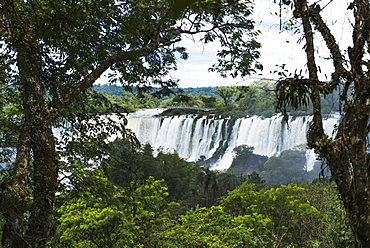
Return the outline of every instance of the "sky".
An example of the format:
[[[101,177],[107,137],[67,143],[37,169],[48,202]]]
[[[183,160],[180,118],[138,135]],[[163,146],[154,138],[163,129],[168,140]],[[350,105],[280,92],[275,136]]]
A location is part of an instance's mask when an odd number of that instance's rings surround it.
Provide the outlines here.
[[[286,64],[286,68],[293,73],[297,68],[297,73],[302,69],[303,74],[306,70],[306,63],[304,50],[302,48],[305,42],[297,43],[297,40],[302,37],[302,34],[295,34],[291,31],[280,32],[279,27],[280,18],[272,13],[279,12],[278,5],[273,3],[273,0],[256,0],[253,17],[256,23],[256,27],[263,33],[259,35],[258,40],[262,45],[260,62],[265,66],[263,71],[246,78],[238,78],[234,79],[230,77],[225,79],[215,72],[208,72],[208,68],[217,61],[216,53],[219,47],[218,44],[210,44],[204,45],[195,43],[189,39],[184,39],[181,44],[187,47],[190,56],[188,60],[178,60],[178,70],[171,73],[171,77],[180,79],[179,86],[184,88],[189,87],[221,86],[236,85],[247,85],[252,82],[264,78],[277,80],[279,75],[271,73],[277,69],[276,65]],[[339,43],[342,50],[351,45],[350,38],[351,38],[349,21],[351,13],[346,10],[350,0],[316,0],[322,7],[326,6],[323,11],[324,20],[326,20],[329,27]],[[326,49],[325,51],[323,42],[316,42],[315,45],[318,51],[319,65],[321,71],[320,78],[322,81],[328,79],[333,69],[331,62],[323,58],[330,56]],[[286,10],[281,14],[288,17],[293,15],[290,10]]]

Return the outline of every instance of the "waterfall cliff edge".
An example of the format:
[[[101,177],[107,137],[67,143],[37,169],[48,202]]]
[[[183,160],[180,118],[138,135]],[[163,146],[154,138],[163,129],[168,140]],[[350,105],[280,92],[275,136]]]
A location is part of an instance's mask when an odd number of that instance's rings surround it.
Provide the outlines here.
[[[282,151],[296,148],[305,149],[306,139],[306,133],[313,117],[308,116],[292,117],[287,125],[283,120],[282,116],[278,115],[268,118],[256,116],[234,119],[217,119],[204,117],[188,116],[181,116],[160,118],[154,116],[156,110],[148,111],[139,111],[129,115],[127,127],[135,133],[139,141],[143,144],[147,143],[151,144],[154,150],[161,149],[165,152],[172,152],[176,151],[180,156],[188,161],[196,161],[200,159],[209,159],[211,168],[219,170],[223,170],[229,168],[232,162],[233,156],[233,149],[238,146],[243,145],[254,147],[254,153],[270,157],[279,155]],[[330,136],[333,135],[335,125],[338,121],[338,116],[325,118],[324,125],[325,132]],[[311,170],[315,161],[315,155],[313,151],[306,150],[307,170]]]

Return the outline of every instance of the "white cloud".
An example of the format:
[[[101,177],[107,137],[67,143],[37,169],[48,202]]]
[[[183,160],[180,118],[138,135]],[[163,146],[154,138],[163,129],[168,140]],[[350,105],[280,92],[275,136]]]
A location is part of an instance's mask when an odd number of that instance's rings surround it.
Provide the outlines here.
[[[239,78],[236,79],[230,78],[223,79],[218,73],[207,71],[211,66],[217,62],[217,58],[216,54],[220,47],[217,43],[205,44],[194,43],[192,40],[185,38],[181,43],[187,50],[190,56],[187,60],[178,60],[178,70],[171,73],[172,77],[180,79],[179,83],[180,87],[195,87],[218,86],[226,86],[231,84],[235,84],[243,79]]]
[[[180,87],[221,86],[237,84],[243,84],[254,80],[258,78],[266,78],[277,79],[278,75],[274,75],[270,72],[277,69],[276,65],[286,64],[286,68],[291,72],[300,72],[304,73],[307,70],[306,65],[306,56],[303,49],[305,42],[297,43],[302,34],[295,34],[289,31],[279,32],[279,25],[280,21],[279,14],[279,7],[270,0],[256,0],[254,13],[253,17],[256,22],[257,26],[262,32],[258,39],[262,45],[260,62],[265,66],[262,75],[252,75],[250,79],[232,78],[223,79],[216,73],[212,73],[208,72],[208,68],[213,64],[217,62],[216,53],[219,48],[217,44],[198,45],[189,40],[185,40],[183,44],[187,47],[191,57],[186,61],[179,61],[178,67],[178,71],[170,74],[174,77],[180,79],[179,83]],[[333,34],[339,42],[341,49],[345,49],[352,44],[350,42],[351,27],[348,20],[350,19],[348,11],[346,10],[350,0],[320,0],[319,3],[321,7],[327,6],[323,11],[324,19],[332,30]],[[320,79],[324,80],[329,79],[333,68],[332,64],[325,59],[329,56],[324,43],[321,41],[315,43],[318,53],[317,55],[320,60],[318,64],[321,70]],[[286,19],[292,16],[291,10],[287,9],[282,11],[282,16],[287,16]]]
[[[273,0],[256,0],[253,17],[256,23],[257,27],[263,33],[257,38],[262,45],[260,62],[263,64],[264,68],[262,75],[253,75],[248,78],[222,78],[217,72],[208,72],[208,68],[217,62],[216,52],[221,48],[218,43],[205,44],[194,43],[189,37],[182,40],[181,45],[185,46],[190,55],[189,60],[178,60],[178,70],[171,73],[171,77],[180,79],[179,87],[188,87],[221,86],[247,84],[261,78],[278,79],[277,75],[270,72],[277,69],[276,65],[286,64],[286,69],[293,73],[307,70],[306,65],[306,56],[303,49],[305,43],[304,39],[299,45],[297,41],[301,38],[302,34],[296,34],[292,31],[279,32],[279,25],[280,22],[278,5],[273,3]],[[347,8],[351,0],[316,0],[322,7],[327,6],[323,11],[324,18],[336,39],[339,43],[340,48],[344,50],[351,45],[351,26],[349,22],[351,15]],[[333,68],[331,61],[323,59],[330,56],[322,40],[318,43],[316,39],[315,45],[318,52],[317,56],[321,59],[318,65],[321,71],[320,79],[323,80],[329,79]],[[286,20],[292,16],[291,10],[287,9],[282,12],[283,19]],[[104,83],[107,79],[103,76],[100,81]]]

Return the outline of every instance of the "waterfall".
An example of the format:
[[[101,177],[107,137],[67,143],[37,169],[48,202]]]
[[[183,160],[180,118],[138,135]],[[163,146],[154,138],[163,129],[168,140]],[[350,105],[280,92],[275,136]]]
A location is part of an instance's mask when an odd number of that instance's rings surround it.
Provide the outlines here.
[[[221,170],[226,169],[231,165],[233,157],[233,149],[238,146],[243,145],[254,146],[254,154],[264,155],[269,157],[279,155],[282,151],[294,148],[298,146],[305,146],[306,142],[306,134],[312,119],[312,117],[307,116],[297,117],[290,120],[288,124],[283,121],[283,117],[279,115],[268,118],[264,118],[257,116],[252,116],[235,120],[227,119],[210,119],[206,117],[181,116],[171,117],[155,117],[147,113],[144,115],[137,113],[128,116],[128,121],[127,128],[131,129],[137,136],[138,140],[143,144],[147,143],[151,144],[154,150],[160,149],[166,152],[171,152],[176,151],[180,157],[184,158],[188,161],[197,161],[202,157],[216,161],[211,165],[213,169]],[[332,136],[334,131],[334,126],[339,119],[335,117],[324,120],[324,127],[326,134]],[[316,157],[313,152],[309,150],[306,152],[307,164],[307,170],[311,170]]]
[[[196,119],[189,116],[179,116],[181,117],[165,118],[151,118],[129,117],[127,127],[135,133],[138,139],[142,144],[149,143],[155,150],[160,149],[166,152],[172,152],[176,151],[180,157],[185,158],[189,161],[196,161],[202,157],[200,156],[205,156],[207,159],[211,157],[218,147],[220,142],[226,139],[222,134],[226,126],[224,123],[228,120],[212,120],[204,118]]]

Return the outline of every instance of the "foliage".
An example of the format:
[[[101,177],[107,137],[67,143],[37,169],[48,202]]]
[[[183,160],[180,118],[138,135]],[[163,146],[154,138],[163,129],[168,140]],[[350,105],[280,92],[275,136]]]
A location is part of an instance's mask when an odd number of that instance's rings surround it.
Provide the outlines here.
[[[97,92],[102,93],[106,95],[115,96],[119,96],[126,92],[123,87],[117,85],[99,84],[95,84],[92,88],[92,90]]]
[[[254,21],[250,19],[251,1],[222,1],[194,0],[177,8],[172,1],[156,1],[152,0],[119,2],[107,0],[91,1],[10,1],[0,3],[1,70],[0,74],[1,142],[5,152],[3,161],[10,162],[12,148],[16,149],[16,156],[1,179],[0,210],[5,221],[3,232],[3,247],[46,247],[56,230],[59,236],[54,246],[89,247],[139,246],[156,247],[180,242],[186,245],[222,246],[221,242],[234,246],[247,245],[264,246],[296,244],[301,247],[325,242],[320,232],[313,233],[314,227],[320,230],[325,223],[321,213],[301,198],[302,188],[292,185],[277,189],[256,190],[243,186],[230,193],[221,206],[208,209],[199,208],[182,217],[184,225],[178,221],[170,231],[167,193],[163,183],[169,186],[170,196],[177,200],[184,199],[192,195],[204,195],[206,205],[213,205],[218,197],[239,183],[240,179],[227,174],[213,172],[201,166],[187,163],[175,154],[160,154],[155,160],[148,145],[142,151],[130,148],[137,145],[131,134],[116,122],[115,115],[101,119],[98,113],[132,111],[141,106],[153,106],[159,103],[144,94],[155,85],[161,88],[152,95],[171,95],[178,80],[163,80],[176,66],[176,57],[187,59],[186,49],[177,45],[184,35],[201,34],[200,40],[205,43],[219,40],[222,46],[218,54],[219,61],[211,70],[220,72],[222,76],[247,75],[263,67],[256,61],[259,57]],[[368,193],[368,187],[362,187],[367,178],[366,131],[364,136],[359,130],[368,130],[368,90],[365,86],[367,81],[362,69],[368,62],[359,60],[365,50],[360,46],[368,41],[367,21],[368,3],[355,1],[350,9],[358,10],[355,17],[354,48],[349,51],[351,64],[354,69],[348,73],[341,64],[342,56],[332,52],[336,70],[333,76],[333,83],[323,84],[317,82],[309,60],[310,79],[304,82],[313,107],[314,121],[309,136],[309,144],[327,158],[332,169],[352,224],[358,241],[366,245],[369,229],[365,223],[368,204],[362,204]],[[339,129],[340,142],[335,143],[322,135],[317,125],[321,109],[319,95],[330,93],[337,85],[344,80],[342,99],[345,103],[346,116]],[[127,90],[149,99],[137,102],[127,91],[123,97],[129,104],[125,105],[118,101],[114,104],[105,97],[88,91],[99,77],[110,68],[109,83],[120,83]],[[312,20],[328,42],[331,37],[324,34],[325,23],[318,24],[317,8],[311,8]],[[124,140],[114,150],[107,139],[112,133],[122,135]],[[345,161],[356,169],[352,173],[343,173],[335,167],[333,161],[340,164]],[[60,207],[56,216],[60,226],[56,226],[53,220],[56,192],[61,183],[61,194],[57,202]],[[216,99],[186,97],[195,104],[218,104]],[[121,188],[105,178],[99,169],[101,161],[105,161],[105,171]],[[302,18],[305,28],[307,15],[298,7],[294,14],[296,18]],[[284,101],[304,103],[295,96],[279,98]],[[63,129],[61,139],[56,141],[53,127]],[[157,181],[151,178],[141,183],[150,173],[165,180]],[[331,229],[335,237],[339,237],[344,228]],[[57,178],[64,173],[67,184],[62,183]],[[335,42],[329,42],[331,51],[335,50]],[[353,90],[353,98],[348,98],[349,89]],[[185,240],[179,240],[179,233],[184,233]],[[356,185],[354,193],[347,185]],[[234,212],[242,212],[244,216],[234,216]],[[348,244],[348,239],[342,239],[340,244]],[[307,44],[307,53],[310,53],[311,44]],[[234,110],[231,104],[225,111]],[[305,32],[308,40],[311,32]],[[126,150],[123,158],[120,150]],[[288,79],[281,87],[287,86]],[[345,172],[348,167],[340,167]],[[351,208],[354,203],[360,204]]]
[[[202,109],[192,108],[188,108],[184,107],[186,108],[170,108],[163,111],[162,113],[158,114],[158,116],[170,116],[189,115],[193,115],[199,117],[211,114],[212,113],[214,112],[210,111],[206,111]]]
[[[224,105],[225,106],[227,106],[234,100],[235,96],[236,92],[237,94],[237,89],[234,87],[219,87],[221,88],[216,88],[215,93],[221,97],[223,101]]]
[[[306,162],[305,151],[286,150],[281,153],[278,157],[274,156],[270,157],[263,166],[267,169],[261,174],[268,184],[275,184],[277,185],[286,184],[290,182],[296,182],[303,181],[307,180],[306,174],[305,167]]]
[[[316,208],[319,212],[325,215],[325,221],[327,226],[324,231],[323,231],[329,240],[327,244],[330,244],[331,247],[353,247],[354,243],[354,239],[353,234],[349,225],[347,216],[341,200],[335,185],[330,178],[327,177],[323,178],[317,178],[311,183],[300,183],[299,186],[305,189],[302,193],[302,197],[306,198],[310,204]]]
[[[274,110],[275,102],[275,96],[272,83],[271,81],[266,81],[257,81],[248,86],[248,89],[238,103],[238,110],[250,114],[264,116],[269,117],[275,114],[275,108]]]
[[[229,190],[233,190],[245,180],[244,178],[217,171],[213,171],[208,168],[205,168],[198,163],[187,162],[176,153],[165,153],[160,150],[155,157],[151,146],[147,144],[142,147],[134,148],[128,140],[117,139],[109,146],[108,155],[102,162],[102,166],[109,180],[122,187],[125,187],[133,181],[139,182],[150,176],[158,180],[163,180],[163,184],[168,188],[168,199],[171,201],[182,201],[183,206],[189,208],[199,205],[208,207],[216,204],[218,198],[225,195]]]
[[[264,187],[265,187],[265,184],[266,180],[262,179],[259,174],[255,171],[251,172],[251,173],[247,175],[248,182],[251,184],[252,184],[256,185],[256,189],[259,190]]]
[[[221,206],[213,206],[209,208],[202,208],[198,207],[181,216],[175,225],[164,231],[166,239],[163,239],[162,247],[349,247],[352,243],[349,230],[344,228],[341,223],[345,220],[343,216],[343,208],[339,205],[340,201],[336,197],[336,192],[331,186],[320,183],[306,184],[299,186],[292,184],[276,189],[265,188],[257,191],[255,185],[245,182],[244,184],[229,193],[227,197],[223,198]],[[340,233],[345,235],[339,238]]]
[[[168,187],[169,197],[172,200],[183,200],[189,197],[193,189],[192,186],[192,181],[194,180],[194,176],[198,168],[195,164],[187,162],[183,159],[179,157],[178,153],[171,154],[167,154],[160,152],[156,158],[156,164],[155,164],[159,179],[163,179],[167,187]]]
[[[86,182],[82,182],[86,188],[82,191],[77,192],[77,197],[76,195],[68,201],[63,201],[63,205],[58,210],[58,220],[60,224],[58,231],[59,239],[56,243],[56,247],[153,247],[157,246],[159,242],[160,232],[169,224],[169,218],[168,205],[166,200],[167,194],[166,189],[161,186],[162,182],[150,178],[142,184],[137,184],[133,183],[124,189],[110,183],[107,179],[97,176]],[[69,195],[64,195],[63,199]]]
[[[222,47],[218,53],[219,61],[215,68],[225,74],[247,74],[262,67],[256,61],[260,45],[255,38],[258,34],[254,29],[254,22],[250,18],[252,6],[249,1],[195,1],[174,15],[174,2],[170,0],[159,1],[153,0],[117,2],[113,0],[51,1],[38,0],[28,1],[9,0],[0,3],[0,32],[1,96],[0,103],[3,126],[1,137],[6,139],[2,147],[16,149],[16,156],[1,184],[5,191],[0,194],[1,202],[12,202],[16,207],[1,204],[0,210],[6,221],[3,242],[4,247],[44,247],[49,239],[54,235],[53,212],[60,168],[71,171],[79,161],[98,164],[105,153],[100,155],[92,150],[95,136],[102,146],[98,151],[105,151],[109,131],[120,130],[123,136],[128,136],[123,127],[109,127],[98,117],[99,113],[114,108],[118,112],[133,111],[137,106],[113,104],[100,94],[88,92],[96,80],[109,70],[108,76],[110,84],[119,84],[129,91],[134,89],[139,97],[154,86],[161,88],[152,95],[172,95],[171,87],[177,86],[177,80],[169,78],[169,73],[176,69],[177,59],[188,59],[186,48],[179,46],[179,41],[186,35],[200,34],[199,39],[205,43],[220,40]],[[63,141],[58,144],[53,131],[53,127],[65,129]],[[11,107],[14,111],[13,119],[6,113]],[[142,106],[153,106],[151,102],[141,101]],[[61,155],[66,155],[65,161],[60,162]]]
[[[225,106],[221,97],[215,93],[220,87],[209,87],[187,88],[178,89],[177,92],[173,90],[176,96],[162,96],[161,98],[153,97],[152,94],[160,89],[154,88],[147,93],[142,94],[143,98],[139,98],[135,97],[135,90],[131,93],[115,85],[98,85],[93,88],[98,92],[108,94],[107,98],[113,103],[125,109],[130,112],[143,108],[168,108],[174,106],[196,107],[205,108],[216,108],[216,110],[209,112],[204,112],[201,110],[176,109],[169,112],[164,112],[163,115],[201,114],[203,115],[212,114],[227,116],[237,116],[256,115],[266,117],[270,117],[275,114],[276,100],[275,90],[272,82],[263,80],[254,82],[243,89],[242,94],[238,93],[230,99],[235,99],[239,98],[237,102],[231,103]],[[335,112],[339,112],[340,108],[338,104],[338,92],[336,90],[331,94],[321,96],[322,106],[322,113],[329,114]],[[310,110],[311,102],[306,107],[300,106],[296,109],[287,106],[287,111],[291,116],[300,115],[311,115],[312,111]]]
[[[271,186],[274,185],[278,186],[292,182],[302,182],[309,181],[319,176],[319,171],[316,169],[311,171],[307,171],[306,166],[306,156],[305,151],[293,150],[285,150],[278,156],[273,156],[269,158],[265,156],[258,155],[253,153],[254,148],[246,145],[242,145],[234,148],[234,155],[232,163],[227,171],[235,175],[242,175],[245,177],[249,177],[253,173],[257,173],[258,177],[261,176],[266,184]]]
[[[131,154],[125,154],[130,146],[128,142],[123,140],[115,140],[113,148],[117,151],[111,153],[126,159],[111,158],[103,161],[116,165],[110,167],[109,179],[120,184],[124,187],[118,187],[103,177],[102,171],[87,169],[82,165],[79,173],[75,168],[70,176],[72,188],[59,197],[60,206],[57,217],[61,224],[59,231],[60,238],[54,242],[63,247],[79,247],[84,245],[91,247],[139,246],[162,247],[286,247],[290,246],[307,247],[318,245],[325,247],[348,247],[353,243],[344,211],[333,187],[319,182],[296,185],[292,184],[278,188],[262,188],[263,180],[255,173],[251,173],[249,179],[239,187],[234,189],[240,182],[235,176],[186,163],[175,154],[159,154],[159,161],[154,156],[149,144]],[[172,198],[179,202],[181,206],[174,203],[168,204],[169,194],[164,190],[163,184],[173,188],[172,194],[182,194]],[[165,179],[161,181],[145,180],[139,177],[140,172],[142,176],[152,174]],[[135,176],[130,176],[131,171],[118,166],[127,159],[126,165],[136,170]],[[220,207],[215,207],[218,198],[223,196]],[[191,211],[196,204],[209,206],[209,208],[198,207]],[[157,163],[162,166],[158,170],[152,165]],[[189,211],[178,219],[176,215]],[[184,194],[190,190],[197,195]],[[290,158],[287,154],[281,158]],[[194,168],[189,172],[187,168]]]
[[[293,22],[301,21],[305,40],[304,48],[307,60],[308,77],[298,75],[284,76],[277,84],[277,106],[283,114],[287,117],[287,106],[297,107],[308,104],[308,100],[312,103],[313,121],[307,134],[308,147],[312,148],[327,164],[337,185],[350,220],[350,224],[355,235],[357,247],[368,247],[370,239],[370,191],[368,163],[369,156],[368,145],[370,107],[368,95],[370,91],[368,58],[370,34],[368,30],[370,5],[369,1],[355,0],[347,6],[343,6],[343,11],[348,11],[347,15],[352,16],[349,20],[351,29],[352,45],[342,50],[338,44],[338,40],[328,23],[323,19],[322,10],[329,7],[332,2],[323,7],[318,2],[311,4],[305,0],[287,2],[293,11]],[[324,132],[321,94],[333,93],[336,89],[339,96],[339,106],[343,106],[344,111],[337,127],[337,132],[334,139],[328,137]],[[319,81],[317,61],[318,46],[314,44],[319,40],[323,44],[322,48],[329,52],[330,60],[333,64],[334,69],[328,82]]]
[[[188,212],[187,214],[181,217],[177,225],[166,232],[166,247],[249,247],[265,247],[264,234],[264,228],[270,221],[269,219],[265,218],[258,214],[234,217],[226,213],[223,208],[218,206],[219,207],[203,208],[197,208]]]
[[[163,181],[156,181],[152,178],[139,182],[133,182],[122,188],[115,185],[102,176],[99,170],[90,171],[90,173],[84,173],[78,184],[73,184],[79,186],[60,196],[58,201],[61,205],[58,209],[57,218],[60,223],[58,231],[58,238],[54,240],[53,247],[120,247],[124,246],[133,247],[255,247],[287,247],[291,246],[304,247],[348,247],[352,245],[353,241],[341,203],[334,188],[323,180],[319,180],[314,183],[306,183],[299,186],[292,184],[275,189],[271,188],[264,188],[257,190],[257,185],[246,182],[234,190],[230,191],[221,201],[221,206],[201,207],[192,208],[178,218],[170,213],[179,214],[179,204],[168,203],[167,199],[168,193],[163,186]]]
[[[254,171],[261,172],[265,170],[264,165],[265,162],[267,161],[268,157],[254,154],[253,152],[254,148],[246,145],[240,145],[242,146],[235,147],[233,150],[234,154],[232,163],[230,167],[228,168],[228,172],[230,172],[234,174],[235,175],[241,175],[245,176],[249,173],[250,173]]]
[[[154,157],[152,148],[148,143],[142,148],[135,149],[129,141],[125,140],[117,139],[110,145],[109,156],[102,161],[102,165],[109,179],[116,184],[122,187],[129,185],[133,181],[140,181],[150,176],[154,177],[156,179],[161,179],[168,188],[169,195],[169,199],[178,201],[187,198],[192,191],[193,191],[191,182],[195,177],[197,165],[190,163],[179,157],[177,153],[167,154],[160,152]]]
[[[245,93],[248,92],[249,88],[250,87],[244,86],[230,86],[228,87],[220,87],[215,89],[215,93],[221,97],[225,106],[227,106],[233,102],[233,101],[237,102],[242,98],[243,98]]]
[[[318,243],[324,245],[326,237],[322,231],[325,227],[324,223],[325,217],[303,197],[300,195],[306,190],[293,184],[290,184],[276,189],[272,188],[270,189],[266,188],[256,192],[256,186],[246,182],[235,190],[230,192],[228,196],[224,198],[221,205],[227,212],[234,216],[253,215],[257,213],[261,215],[261,217],[270,219],[270,223],[266,226],[270,242],[270,247],[287,247],[291,246],[304,247],[312,247],[313,243]]]
[[[208,168],[201,167],[196,176],[197,193],[194,197],[189,199],[190,202],[196,200],[194,206],[197,205],[208,207],[219,204],[218,203],[219,198],[226,195],[228,191],[235,189],[238,186],[246,180],[240,176],[236,176],[230,173],[217,171]]]

